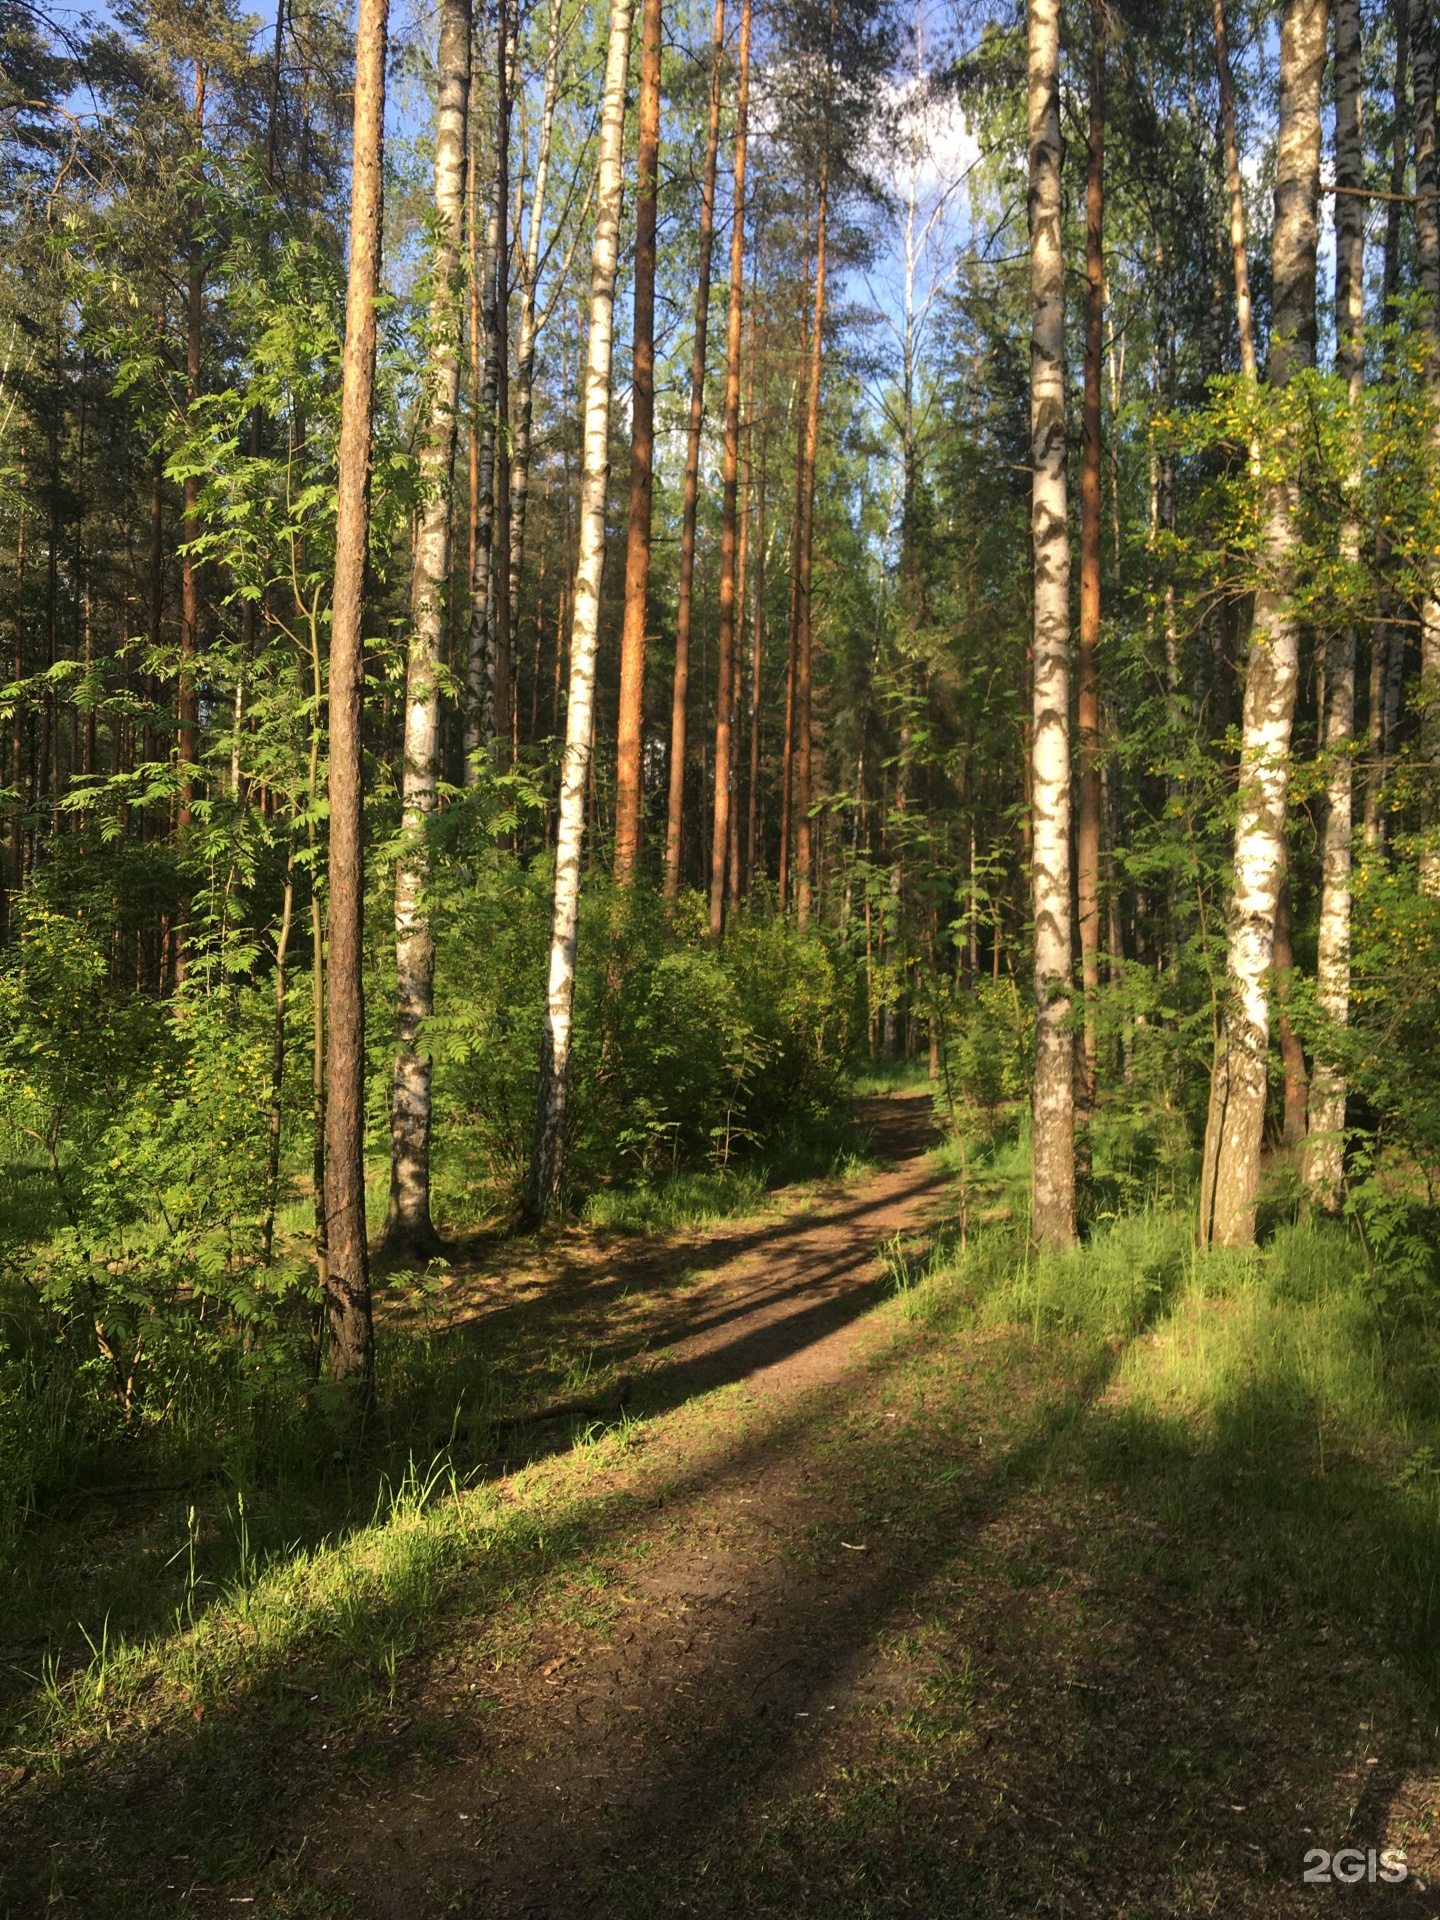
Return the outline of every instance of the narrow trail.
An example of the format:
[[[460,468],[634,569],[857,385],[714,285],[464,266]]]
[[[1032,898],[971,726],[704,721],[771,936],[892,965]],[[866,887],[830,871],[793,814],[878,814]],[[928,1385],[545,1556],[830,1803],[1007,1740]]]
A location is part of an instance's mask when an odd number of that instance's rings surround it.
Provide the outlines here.
[[[898,1094],[868,1102],[863,1116],[887,1169],[816,1197],[799,1211],[678,1237],[692,1287],[657,1316],[636,1410],[654,1416],[730,1385],[739,1392],[703,1424],[661,1440],[613,1491],[621,1533],[613,1570],[621,1613],[600,1635],[546,1620],[517,1663],[477,1681],[460,1644],[413,1676],[395,1729],[420,1712],[444,1719],[450,1765],[408,1764],[380,1790],[353,1789],[311,1830],[310,1871],[322,1886],[346,1890],[376,1920],[435,1911],[447,1896],[465,1913],[540,1916],[624,1912],[625,1833],[675,1836],[703,1827],[715,1797],[716,1741],[742,1726],[822,1729],[839,1707],[882,1697],[888,1684],[883,1664],[864,1654],[873,1617],[890,1603],[886,1570],[862,1539],[796,1558],[835,1517],[804,1450],[807,1410],[863,1376],[885,1242],[923,1232],[950,1183],[925,1155],[935,1141],[928,1094]],[[566,1285],[584,1285],[585,1268],[603,1267],[602,1288],[628,1297],[678,1252],[676,1242],[619,1259],[570,1244],[559,1249]]]
[[[481,1462],[475,1520],[390,1687],[362,1675],[360,1711],[317,1669],[311,1721],[287,1753],[310,1787],[302,1811],[276,1824],[274,1912],[338,1920],[893,1920],[1143,1920],[1311,1920],[1341,1903],[1303,1877],[1312,1848],[1409,1849],[1405,1883],[1345,1885],[1342,1903],[1402,1920],[1435,1920],[1440,1867],[1440,1769],[1382,1622],[1306,1598],[1283,1571],[1251,1593],[1232,1554],[1234,1469],[1222,1483],[1192,1477],[1213,1438],[1191,1424],[1136,1425],[1124,1370],[1154,1345],[1015,1323],[947,1282],[880,1308],[885,1244],[924,1242],[954,1196],[934,1157],[925,1097],[877,1100],[867,1116],[889,1166],[862,1179],[781,1197],[774,1212],[695,1233],[642,1239],[564,1232],[507,1273],[502,1250],[480,1248],[448,1283],[448,1309],[490,1353],[543,1354],[547,1327],[633,1373],[635,1425],[587,1444],[572,1431],[520,1460]],[[264,1911],[266,1882],[209,1888],[187,1912]]]

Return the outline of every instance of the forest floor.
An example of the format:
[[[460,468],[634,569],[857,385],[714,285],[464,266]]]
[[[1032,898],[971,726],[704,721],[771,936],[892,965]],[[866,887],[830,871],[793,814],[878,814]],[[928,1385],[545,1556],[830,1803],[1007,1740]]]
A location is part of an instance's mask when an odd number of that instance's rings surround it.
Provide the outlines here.
[[[879,1169],[783,1195],[760,1215],[680,1235],[624,1238],[569,1230],[525,1255],[477,1246],[425,1308],[491,1353],[559,1348],[594,1355],[573,1393],[598,1411],[500,1427],[461,1479],[373,1528],[328,1586],[326,1634],[280,1631],[313,1603],[312,1587],[278,1590],[267,1615],[231,1605],[228,1680],[185,1696],[169,1666],[121,1685],[45,1758],[0,1774],[0,1914],[224,1914],[621,1920],[1003,1916],[1293,1916],[1377,1908],[1399,1917],[1440,1914],[1438,1739],[1421,1649],[1399,1647],[1378,1606],[1318,1600],[1266,1544],[1323,1525],[1335,1556],[1367,1554],[1364,1511],[1388,1523],[1378,1468],[1277,1422],[1270,1457],[1185,1419],[1164,1427],[1127,1420],[1125,1363],[1161,1342],[1154,1323],[1124,1340],[1010,1324],[923,1275],[923,1249],[953,1221],[954,1181],[932,1149],[928,1095],[907,1092],[866,1103]],[[1306,1884],[1307,1852],[1345,1849],[1338,1883]],[[1405,1882],[1378,1879],[1383,1848],[1405,1849]],[[1324,1508],[1286,1505],[1319,1471]],[[357,1616],[351,1641],[333,1623],[342,1589]]]

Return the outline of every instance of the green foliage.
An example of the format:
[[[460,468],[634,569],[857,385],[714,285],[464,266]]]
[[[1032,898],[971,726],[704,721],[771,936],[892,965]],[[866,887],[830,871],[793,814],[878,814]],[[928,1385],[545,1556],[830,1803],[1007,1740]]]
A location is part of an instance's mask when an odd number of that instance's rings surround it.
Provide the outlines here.
[[[1034,1010],[1028,996],[1023,1001],[1014,980],[979,980],[972,991],[966,991],[947,978],[928,981],[927,1013],[939,1026],[941,1086],[952,1127],[974,1127],[978,1119],[985,1134],[992,1136],[1002,1111],[1024,1097],[1028,1085],[1034,1026]]]
[[[152,1009],[109,993],[107,959],[92,927],[82,915],[64,914],[34,897],[22,901],[14,940],[0,959],[0,1122],[13,1144],[21,1140],[41,1149],[50,1168],[61,1205],[72,1226],[78,1225],[80,1200],[71,1178],[77,1159],[93,1147],[110,1118],[122,1105],[158,1039],[159,1022]]]
[[[580,1192],[619,1181],[649,1186],[680,1169],[725,1168],[737,1157],[763,1158],[790,1125],[830,1114],[841,1101],[853,1035],[854,978],[827,940],[799,940],[785,923],[741,920],[718,947],[707,941],[699,900],[688,899],[669,926],[658,894],[643,885],[621,890],[599,882],[582,896],[569,1105],[570,1177]],[[523,1177],[531,1139],[549,937],[551,877],[548,862],[538,862],[527,872],[492,862],[468,886],[447,895],[437,938],[436,1099],[445,1154],[477,1164],[500,1190],[513,1193]]]
[[[197,951],[194,985],[165,1008],[113,986],[106,956],[85,920],[62,914],[32,899],[0,979],[0,1123],[12,1156],[39,1146],[61,1207],[55,1232],[10,1236],[1,1279],[7,1310],[0,1352],[0,1433],[6,1493],[0,1528],[13,1523],[50,1473],[75,1467],[106,1439],[209,1408],[229,1418],[233,1388],[251,1391],[279,1372],[294,1378],[306,1330],[282,1309],[295,1296],[296,1272],[266,1262],[261,1226],[272,1200],[268,1172],[272,1010],[253,988],[206,991],[215,978]]]
[[[1423,889],[1414,868],[1369,862],[1358,868],[1354,888],[1352,1013],[1348,1030],[1338,1034],[1311,1011],[1313,1042],[1341,1060],[1353,1086],[1391,1141],[1403,1147],[1421,1174],[1433,1201],[1440,1174],[1440,901]]]

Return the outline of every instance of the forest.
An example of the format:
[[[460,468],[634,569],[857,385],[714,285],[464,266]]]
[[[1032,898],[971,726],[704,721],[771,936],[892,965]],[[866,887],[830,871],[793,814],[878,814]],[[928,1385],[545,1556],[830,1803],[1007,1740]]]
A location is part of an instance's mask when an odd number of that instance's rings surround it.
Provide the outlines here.
[[[1425,0],[268,0],[117,0],[96,14],[0,0],[0,1916],[493,1916],[1310,1916],[1342,1898],[1419,1916],[1440,1871],[1440,29]]]

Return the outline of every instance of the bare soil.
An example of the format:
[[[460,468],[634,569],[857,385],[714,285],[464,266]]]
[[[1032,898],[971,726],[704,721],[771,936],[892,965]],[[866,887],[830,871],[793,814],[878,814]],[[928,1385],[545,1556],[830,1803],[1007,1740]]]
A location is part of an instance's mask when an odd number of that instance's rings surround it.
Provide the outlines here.
[[[923,1249],[955,1201],[930,1147],[929,1098],[907,1093],[869,1102],[865,1116],[888,1165],[859,1179],[782,1194],[758,1216],[668,1237],[565,1230],[534,1243],[478,1242],[429,1297],[392,1295],[392,1318],[429,1317],[502,1369],[517,1415],[631,1382],[623,1418],[478,1428],[444,1568],[425,1588],[421,1522],[410,1636],[387,1670],[343,1671],[338,1639],[280,1659],[205,1713],[138,1728],[0,1791],[0,1919],[83,1910],[56,1886],[85,1886],[88,1915],[261,1914],[277,1920],[681,1920],[1059,1920],[1286,1920],[1364,1910],[1411,1920],[1440,1915],[1440,1744],[1426,1648],[1353,1602],[1305,1587],[1265,1529],[1306,1525],[1303,1504],[1284,1507],[1285,1475],[1356,1475],[1350,1522],[1385,1495],[1362,1466],[1294,1439],[1265,1495],[1259,1543],[1238,1533],[1251,1462],[1184,1420],[1142,1427],[1127,1416],[1121,1343],[994,1321],[954,1282],[893,1300],[897,1251]],[[1386,1848],[1405,1849],[1405,1880],[1370,1879]],[[1307,1883],[1305,1868],[1344,1849],[1341,1877]],[[1319,1544],[1338,1558],[1371,1550],[1342,1531]],[[405,1628],[406,1593],[391,1584],[386,1630]],[[487,1547],[498,1513],[516,1524]]]
[[[1185,1530],[1060,1464],[1075,1433],[1103,1415],[1115,1357],[971,1327],[961,1348],[924,1326],[873,1313],[886,1243],[922,1239],[944,1203],[924,1095],[872,1102],[869,1119],[893,1168],[788,1213],[629,1253],[572,1241],[549,1253],[570,1286],[622,1304],[644,1354],[636,1398],[646,1439],[609,1471],[607,1547],[582,1579],[554,1577],[539,1604],[474,1621],[407,1675],[388,1730],[351,1751],[305,1823],[305,1884],[376,1920],[435,1913],[619,1920],[678,1915],[1191,1915],[1277,1916],[1376,1906],[1395,1916],[1428,1915],[1435,1783],[1373,1635],[1194,1597]],[[1307,1847],[1407,1847],[1406,1883],[1307,1884],[1301,1874]],[[478,1271],[455,1285],[478,1323],[510,1310]],[[692,1282],[678,1298],[666,1283],[680,1266]]]
[[[950,1183],[924,1156],[935,1141],[929,1094],[896,1094],[861,1103],[874,1151],[892,1167],[807,1200],[796,1210],[630,1247],[609,1236],[561,1234],[517,1282],[545,1287],[551,1310],[566,1311],[565,1293],[584,1292],[591,1314],[624,1299],[646,1363],[637,1406],[650,1417],[726,1386],[743,1385],[746,1406],[719,1416],[765,1438],[718,1450],[693,1433],[624,1489],[641,1517],[615,1569],[622,1609],[604,1638],[542,1624],[519,1662],[475,1687],[464,1649],[453,1649],[413,1684],[395,1725],[427,1716],[445,1723],[449,1763],[440,1770],[416,1758],[377,1793],[357,1785],[311,1831],[311,1871],[322,1885],[345,1888],[375,1920],[426,1913],[442,1891],[465,1912],[534,1915],[622,1912],[601,1890],[609,1872],[630,1873],[622,1829],[682,1842],[714,1803],[713,1737],[750,1721],[787,1730],[852,1702],[879,1699],[894,1686],[883,1661],[856,1663],[842,1652],[892,1577],[887,1558],[866,1541],[844,1543],[813,1567],[795,1553],[812,1530],[835,1517],[827,1492],[795,1444],[803,1401],[863,1371],[885,1248],[898,1235],[922,1238]],[[485,1338],[488,1323],[510,1312],[518,1277],[497,1278],[489,1261],[457,1269],[448,1283],[450,1311]],[[677,1299],[667,1284],[679,1270],[688,1284]]]

